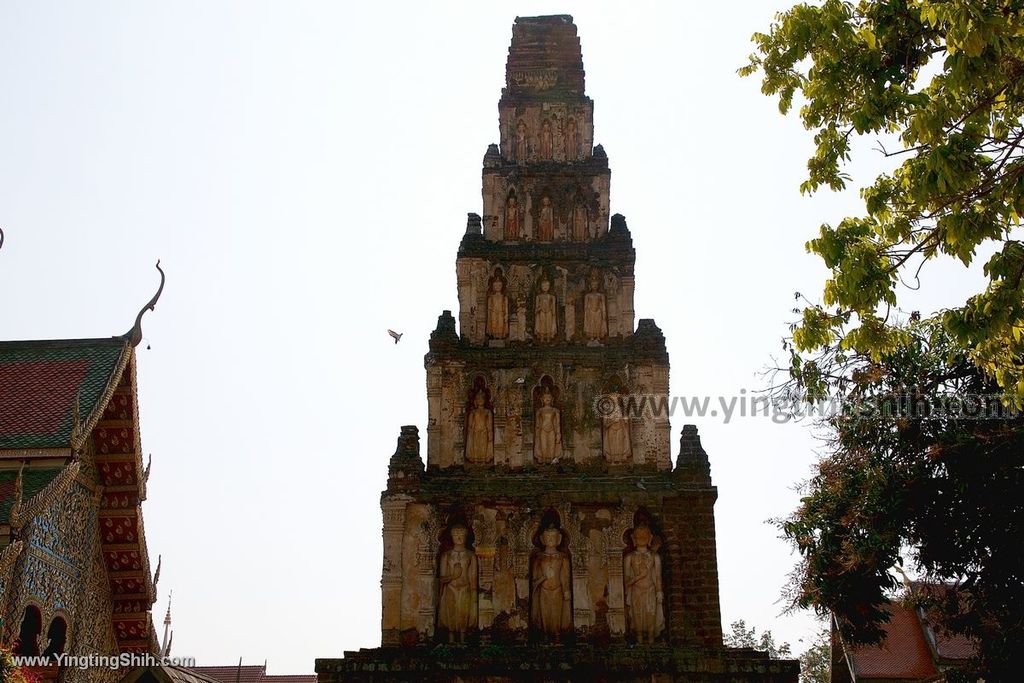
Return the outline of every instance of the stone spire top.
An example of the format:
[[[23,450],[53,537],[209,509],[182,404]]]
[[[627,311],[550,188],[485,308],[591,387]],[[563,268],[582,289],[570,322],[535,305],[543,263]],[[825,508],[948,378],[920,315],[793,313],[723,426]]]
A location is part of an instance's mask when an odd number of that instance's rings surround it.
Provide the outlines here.
[[[500,157],[487,160],[485,166],[500,167],[503,161],[521,169],[525,165],[557,176],[557,164],[575,165],[591,159],[593,143],[593,103],[585,94],[585,76],[580,42],[572,17],[565,15],[516,18],[506,69],[506,84],[499,102]],[[595,175],[607,175],[607,162],[588,170]]]
[[[572,17],[567,15],[516,17],[506,70],[506,88],[502,94],[506,97],[558,98],[568,96],[584,97],[584,71],[580,42]]]

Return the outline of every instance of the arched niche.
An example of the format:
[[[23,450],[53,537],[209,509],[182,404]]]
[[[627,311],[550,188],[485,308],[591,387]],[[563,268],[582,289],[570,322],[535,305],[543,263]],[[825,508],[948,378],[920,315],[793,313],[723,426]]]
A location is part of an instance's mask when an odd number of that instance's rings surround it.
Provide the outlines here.
[[[617,375],[613,375],[604,384],[603,394],[597,402],[597,406],[602,425],[602,452],[608,464],[624,464],[632,461],[632,432],[631,417],[636,407],[631,399],[629,389]]]
[[[438,534],[438,547],[437,576],[438,580],[437,625],[435,632],[439,640],[462,644],[475,634],[478,626],[478,610],[479,566],[474,547],[474,537],[472,525],[466,515],[459,510],[449,515],[447,522]]]
[[[557,462],[563,453],[563,445],[561,423],[561,412],[559,406],[560,389],[556,386],[550,375],[544,375],[533,389],[532,394],[532,403],[534,423],[534,438],[533,445],[534,461],[538,463],[550,463]]]
[[[42,615],[38,606],[30,603],[25,607],[20,624],[17,639],[13,650],[13,654],[24,656],[35,656],[40,654],[39,645],[39,637],[42,631]]]
[[[47,631],[47,636],[48,644],[42,655],[52,657],[64,653],[67,641],[67,636],[68,626],[65,617],[61,615],[57,615],[51,621]]]
[[[660,552],[664,539],[659,526],[645,508],[639,507],[634,515],[632,527],[623,533],[623,590],[627,639],[632,642],[652,644],[663,639],[666,633],[665,608],[665,566]]]
[[[465,451],[465,462],[472,464],[492,464],[494,460],[494,413],[490,390],[487,385],[485,378],[477,374],[468,393],[465,409],[465,433],[464,437]]]
[[[569,549],[570,540],[557,511],[548,509],[542,516],[532,538],[534,548],[530,561],[530,635],[538,642],[563,642],[572,635],[573,629],[571,555]]]

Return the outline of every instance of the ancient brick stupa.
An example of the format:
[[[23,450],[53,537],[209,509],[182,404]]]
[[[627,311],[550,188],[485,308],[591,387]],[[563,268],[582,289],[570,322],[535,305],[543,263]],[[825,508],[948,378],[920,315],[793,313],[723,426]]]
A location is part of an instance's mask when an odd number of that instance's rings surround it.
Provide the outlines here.
[[[500,144],[489,146],[483,160],[483,216],[471,213],[456,261],[460,321],[445,310],[431,336],[426,360],[428,413],[426,467],[421,458],[417,427],[402,427],[383,497],[382,647],[316,661],[319,681],[797,681],[797,662],[770,660],[759,652],[723,648],[713,514],[716,492],[695,427],[683,427],[680,452],[673,468],[668,416],[635,409],[641,396],[669,393],[669,363],[664,337],[652,319],[634,324],[634,248],[623,216],[609,216],[610,171],[603,147],[594,145],[593,102],[586,96],[580,43],[571,16],[516,18],[499,109]]]

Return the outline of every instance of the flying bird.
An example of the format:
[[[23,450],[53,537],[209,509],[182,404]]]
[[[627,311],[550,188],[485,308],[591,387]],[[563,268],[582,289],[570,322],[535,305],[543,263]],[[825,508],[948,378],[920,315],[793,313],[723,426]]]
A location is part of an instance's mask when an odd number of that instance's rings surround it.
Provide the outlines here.
[[[395,345],[399,342],[404,333],[398,333],[390,329],[386,330],[390,336],[394,339]]]

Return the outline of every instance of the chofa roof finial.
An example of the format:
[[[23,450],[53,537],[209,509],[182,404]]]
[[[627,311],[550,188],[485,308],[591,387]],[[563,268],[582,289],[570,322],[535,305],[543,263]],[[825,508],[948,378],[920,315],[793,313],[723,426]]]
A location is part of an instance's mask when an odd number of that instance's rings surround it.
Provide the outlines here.
[[[165,274],[160,265],[160,261],[158,260],[155,267],[160,272],[160,283],[157,291],[147,304],[142,307],[137,316],[133,327],[127,335],[133,347],[138,345],[143,340],[141,323],[143,315],[147,310],[153,311],[157,302],[161,296],[165,281]]]

